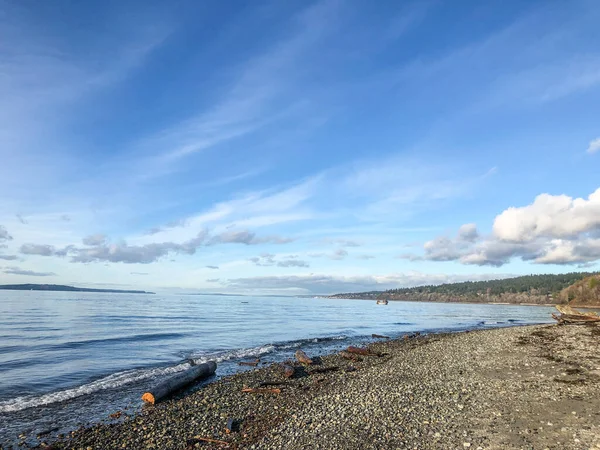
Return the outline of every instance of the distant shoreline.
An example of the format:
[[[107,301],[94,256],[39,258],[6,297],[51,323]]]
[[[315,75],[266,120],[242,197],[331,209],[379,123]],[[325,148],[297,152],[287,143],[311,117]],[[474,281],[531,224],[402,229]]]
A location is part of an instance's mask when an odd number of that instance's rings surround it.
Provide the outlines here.
[[[40,291],[63,292],[82,292],[103,293],[148,294],[154,294],[156,293],[140,290],[129,290],[107,289],[85,288],[64,285],[32,284],[16,284],[14,285],[0,285],[0,290],[23,291]]]

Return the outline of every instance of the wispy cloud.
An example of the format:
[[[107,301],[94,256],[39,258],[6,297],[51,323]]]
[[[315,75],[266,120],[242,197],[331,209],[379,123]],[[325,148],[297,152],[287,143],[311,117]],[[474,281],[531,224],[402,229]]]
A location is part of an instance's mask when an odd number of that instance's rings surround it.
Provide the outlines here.
[[[315,274],[300,276],[270,276],[241,278],[222,280],[223,285],[232,289],[238,289],[253,292],[251,291],[267,292],[271,291],[281,293],[287,292],[291,293],[316,294],[327,294],[345,292],[359,292],[390,289],[399,286],[413,286],[437,284],[470,280],[483,280],[505,278],[511,276],[507,274],[464,274],[460,275],[432,274],[417,272],[410,272],[406,273],[398,273],[376,276],[338,276]]]
[[[153,155],[143,163],[143,171],[139,174],[145,178],[168,173],[179,160],[194,154],[253,133],[294,113],[301,101],[289,93],[297,87],[299,70],[306,55],[318,48],[319,41],[326,36],[336,19],[335,14],[339,7],[337,0],[324,0],[308,7],[291,21],[287,38],[274,44],[272,47],[248,60],[237,75],[236,80],[226,91],[219,102],[210,107],[143,140],[138,145],[142,152]]]
[[[288,256],[283,258],[278,258],[275,254],[264,253],[259,256],[250,258],[249,260],[256,265],[264,267],[274,266],[286,268],[307,268],[311,266],[308,262],[301,260],[296,257]]]
[[[35,244],[29,243],[21,245],[20,250],[21,254],[49,257],[58,257],[71,256],[71,262],[81,263],[102,262],[137,264],[150,264],[172,254],[194,255],[201,246],[212,246],[222,244],[242,244],[246,245],[275,244],[279,245],[291,242],[293,239],[275,235],[263,236],[258,236],[253,232],[246,230],[223,232],[210,237],[207,230],[203,229],[192,238],[182,242],[165,241],[149,243],[142,245],[130,245],[123,241],[111,243],[106,236],[100,234],[88,236],[82,240],[84,248],[73,244],[60,248],[47,244]]]
[[[13,238],[8,232],[4,226],[0,225],[0,242],[8,241],[13,239]]]
[[[6,274],[13,275],[17,275],[30,276],[39,277],[56,276],[56,274],[52,272],[38,272],[30,270],[26,270],[13,266],[5,267],[3,271]]]
[[[140,22],[125,30],[113,22],[107,27],[111,29],[111,40],[96,36],[93,52],[78,53],[55,33],[53,27],[40,26],[35,16],[36,9],[23,3],[3,2],[0,22],[0,96],[3,100],[0,107],[0,191],[12,193],[2,206],[15,211],[48,206],[40,205],[38,193],[51,189],[57,204],[65,204],[68,197],[85,196],[85,192],[63,191],[64,184],[72,184],[76,174],[90,169],[87,159],[72,150],[81,144],[74,144],[73,125],[95,94],[106,91],[125,80],[142,65],[149,55],[163,43],[170,30],[157,24],[147,28]],[[21,214],[19,220],[25,220]],[[87,149],[81,153],[89,153]]]
[[[597,152],[600,151],[600,137],[596,139],[595,139],[590,142],[588,147],[587,150],[588,153],[592,154]]]

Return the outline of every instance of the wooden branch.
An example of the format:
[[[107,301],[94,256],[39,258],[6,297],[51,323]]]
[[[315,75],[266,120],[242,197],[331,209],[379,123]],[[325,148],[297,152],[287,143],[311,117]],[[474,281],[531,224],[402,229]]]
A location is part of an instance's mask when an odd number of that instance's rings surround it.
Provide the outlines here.
[[[342,351],[338,354],[342,357],[346,359],[351,360],[355,362],[359,362],[363,359],[359,356],[346,351]]]
[[[266,382],[262,382],[257,386],[261,387],[272,386],[291,385],[292,383],[284,381],[264,381]]]
[[[221,445],[230,445],[230,443],[225,441],[209,438],[198,436],[194,436],[193,438],[194,440],[206,442],[213,443]]]
[[[388,336],[376,334],[372,334],[372,338],[389,339],[391,338]]]
[[[313,360],[309,358],[305,352],[301,350],[297,350],[295,354],[296,359],[301,363],[304,364],[309,365],[313,364]]]
[[[352,346],[349,346],[346,351],[350,353],[359,355],[364,356],[380,356],[380,354],[372,352],[369,350],[365,348],[360,348]]]
[[[340,370],[338,366],[332,366],[330,367],[315,368],[309,371],[309,375],[324,373]]]
[[[258,359],[254,360],[256,361],[247,361],[249,362],[243,361],[238,363],[238,365],[243,366],[250,366],[255,367],[259,364],[260,360]]]
[[[277,388],[243,388],[241,392],[248,393],[268,393],[279,394],[281,393],[281,389]]]

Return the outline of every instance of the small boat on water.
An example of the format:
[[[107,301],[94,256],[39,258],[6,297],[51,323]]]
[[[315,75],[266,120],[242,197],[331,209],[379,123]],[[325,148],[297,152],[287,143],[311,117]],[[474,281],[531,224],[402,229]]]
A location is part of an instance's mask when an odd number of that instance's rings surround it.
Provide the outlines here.
[[[380,299],[382,300],[377,300],[376,304],[387,305],[388,305],[388,300],[386,299]]]

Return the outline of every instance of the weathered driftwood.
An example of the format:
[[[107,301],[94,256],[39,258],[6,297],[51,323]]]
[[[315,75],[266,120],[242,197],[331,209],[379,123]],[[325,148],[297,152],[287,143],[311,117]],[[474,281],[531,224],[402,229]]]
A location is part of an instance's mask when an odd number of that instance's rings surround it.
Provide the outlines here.
[[[268,393],[279,394],[281,393],[281,389],[277,388],[244,388],[243,387],[242,392],[247,393]]]
[[[575,309],[568,305],[556,305],[556,309],[562,314],[571,315],[583,316],[596,318],[600,318],[600,317],[597,313],[593,311],[583,312],[580,311]]]
[[[294,367],[287,364],[282,364],[283,374],[285,378],[291,378],[293,377],[295,373],[295,369]]]
[[[301,350],[297,350],[295,354],[296,359],[301,363],[304,364],[309,365],[313,364],[313,360],[309,358],[305,352]]]
[[[388,336],[376,334],[372,334],[372,338],[389,339],[391,338]]]
[[[557,320],[558,324],[577,324],[600,323],[600,316],[595,312],[582,312],[575,309],[567,305],[556,305],[557,310],[561,313],[560,315],[552,314],[552,317]]]
[[[281,381],[266,381],[258,384],[258,387],[281,386],[282,385],[289,385],[293,384],[291,382]]]
[[[332,366],[328,367],[325,367],[315,368],[309,371],[309,375],[325,373],[339,370],[339,366]]]
[[[178,374],[155,386],[149,391],[142,395],[142,400],[148,403],[153,404],[159,401],[175,392],[196,381],[210,376],[215,373],[217,365],[214,361],[209,361],[209,362],[194,366],[182,373]]]
[[[250,366],[255,367],[259,364],[260,360],[258,359],[254,360],[256,361],[243,361],[238,363],[238,365],[243,366]]]
[[[361,348],[352,346],[349,346],[346,351],[349,353],[355,354],[363,356],[381,356],[377,353],[371,352],[371,351],[365,348]]]
[[[342,351],[338,354],[340,354],[340,356],[346,359],[358,362],[362,361],[362,359],[359,355],[351,353],[347,351]]]
[[[205,442],[217,444],[221,445],[225,445],[229,446],[231,444],[228,442],[211,438],[209,438],[198,436],[194,436],[193,438],[188,441],[188,445],[192,445],[196,443],[197,442],[192,442],[194,441]]]

